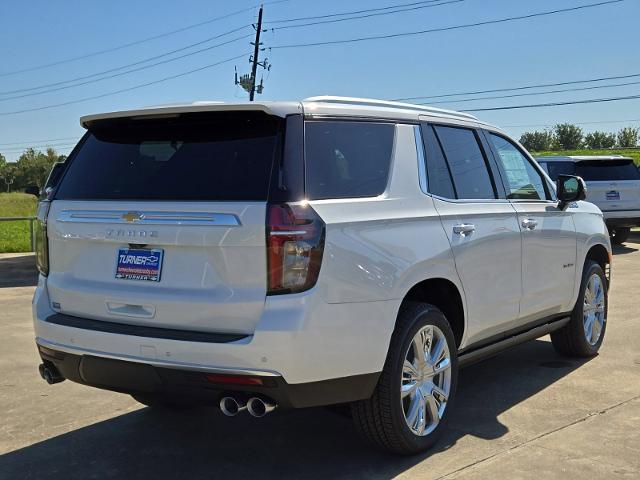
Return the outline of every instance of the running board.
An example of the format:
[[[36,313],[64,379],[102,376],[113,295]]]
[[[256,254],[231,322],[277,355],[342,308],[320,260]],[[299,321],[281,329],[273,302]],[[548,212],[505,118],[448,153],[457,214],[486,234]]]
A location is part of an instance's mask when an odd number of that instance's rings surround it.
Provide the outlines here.
[[[458,361],[460,367],[468,366],[495,355],[503,351],[520,344],[543,336],[561,328],[568,324],[570,320],[570,316],[566,316],[548,323],[543,324],[521,333],[507,337],[489,345],[477,348],[460,354]]]

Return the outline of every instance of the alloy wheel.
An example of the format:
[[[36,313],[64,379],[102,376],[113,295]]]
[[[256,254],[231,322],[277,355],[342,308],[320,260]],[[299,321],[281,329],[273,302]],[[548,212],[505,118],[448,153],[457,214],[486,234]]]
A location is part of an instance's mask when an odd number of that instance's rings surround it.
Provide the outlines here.
[[[400,385],[402,407],[406,423],[414,435],[425,436],[432,432],[437,427],[445,412],[451,389],[451,356],[445,335],[439,328],[433,325],[426,325],[416,333],[407,350],[403,364],[401,386]]]
[[[584,294],[583,317],[583,324],[585,336],[588,343],[593,346],[599,341],[606,320],[605,313],[605,295],[601,277],[594,273],[589,278]]]

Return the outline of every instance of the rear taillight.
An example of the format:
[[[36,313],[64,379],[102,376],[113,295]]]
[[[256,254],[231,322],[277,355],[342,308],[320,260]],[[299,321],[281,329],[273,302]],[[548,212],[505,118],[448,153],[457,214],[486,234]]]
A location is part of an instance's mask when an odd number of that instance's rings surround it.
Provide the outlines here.
[[[47,276],[49,271],[49,257],[48,250],[47,227],[47,218],[50,205],[50,201],[41,201],[38,205],[37,214],[37,218],[35,222],[35,227],[34,231],[35,239],[36,264],[39,271],[42,275]]]
[[[268,206],[266,231],[267,239],[268,294],[296,293],[310,289],[315,285],[319,274],[324,247],[325,225],[323,221],[315,211],[308,204],[274,204]]]

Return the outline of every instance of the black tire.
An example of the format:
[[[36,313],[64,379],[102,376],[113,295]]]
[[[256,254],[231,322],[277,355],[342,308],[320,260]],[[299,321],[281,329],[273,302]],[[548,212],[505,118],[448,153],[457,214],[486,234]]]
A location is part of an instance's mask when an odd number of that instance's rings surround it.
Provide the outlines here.
[[[600,265],[591,260],[587,260],[584,267],[582,277],[579,295],[571,315],[571,320],[566,326],[556,331],[551,333],[551,340],[556,351],[563,356],[583,358],[595,356],[602,344],[605,335],[607,323],[606,321],[608,308],[608,287],[605,275]],[[598,340],[593,346],[589,343],[585,334],[583,314],[584,300],[584,296],[588,280],[593,274],[597,274],[600,278],[601,283],[604,290],[604,316],[605,320]]]
[[[150,408],[156,409],[180,411],[181,410],[185,410],[196,407],[196,405],[187,401],[169,398],[147,393],[137,393],[135,394],[131,394],[131,397],[138,402]]]
[[[352,403],[352,414],[356,428],[362,437],[375,447],[398,454],[414,454],[427,450],[436,443],[446,425],[456,391],[458,371],[457,349],[453,333],[447,320],[441,311],[432,305],[421,303],[406,303],[401,308],[393,334],[384,367],[375,390],[370,399]],[[427,325],[437,326],[445,336],[450,353],[451,369],[450,391],[445,411],[439,423],[432,432],[424,436],[419,436],[411,431],[405,419],[400,392],[403,365],[406,353],[413,338],[421,328]]]
[[[621,244],[627,241],[631,231],[630,227],[618,227],[611,230],[610,235],[611,242],[614,244]]]

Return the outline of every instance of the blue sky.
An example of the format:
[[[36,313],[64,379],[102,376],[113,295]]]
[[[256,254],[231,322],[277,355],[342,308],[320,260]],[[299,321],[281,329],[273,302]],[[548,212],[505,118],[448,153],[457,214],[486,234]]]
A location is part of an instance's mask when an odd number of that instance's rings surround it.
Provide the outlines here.
[[[423,35],[330,46],[266,50],[265,54],[274,68],[265,77],[264,100],[296,99],[323,94],[384,98],[423,96],[640,73],[637,27],[640,16],[640,0],[626,0],[619,3],[538,18]],[[146,59],[251,23],[255,19],[256,9],[138,45],[60,65],[12,75],[6,73],[112,48],[254,6],[255,0],[218,1],[208,0],[163,1],[155,0],[113,0],[106,2],[32,0],[0,3],[0,92],[20,90],[88,75]],[[65,106],[15,114],[10,112],[58,104],[111,92],[185,72],[251,51],[247,39],[130,74],[44,94],[6,100],[14,94],[0,94],[0,153],[15,161],[23,147],[49,143],[65,154],[83,131],[77,120],[83,114],[167,103],[200,100],[236,101],[247,97],[233,82],[234,64],[241,73],[249,71],[248,57],[147,87]],[[270,31],[262,35],[266,47],[444,27],[595,3],[599,0],[540,0],[536,1],[466,0],[437,7],[326,25]],[[479,113],[479,118],[504,127],[512,135],[560,122],[606,122],[582,125],[586,132],[596,129],[614,131],[625,125],[640,126],[640,121],[615,123],[616,120],[640,119],[640,99],[617,102]],[[265,5],[266,28],[269,21],[412,3],[408,0],[333,1],[291,0]],[[516,98],[442,104],[436,106],[459,109],[586,99],[640,94],[640,84],[621,87]],[[252,32],[248,28],[179,53],[186,53]],[[602,83],[638,82],[640,77]]]

